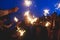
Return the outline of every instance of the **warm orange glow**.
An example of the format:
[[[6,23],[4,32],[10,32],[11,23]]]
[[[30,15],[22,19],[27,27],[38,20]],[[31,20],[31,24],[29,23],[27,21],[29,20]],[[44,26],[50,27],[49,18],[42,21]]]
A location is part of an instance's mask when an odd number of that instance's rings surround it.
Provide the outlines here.
[[[55,6],[56,8],[54,9],[60,9],[60,3],[56,3]]]
[[[51,23],[50,22],[46,22],[45,26],[47,27],[51,25]]]
[[[35,18],[31,20],[31,24],[32,24],[37,21],[37,18]]]
[[[20,36],[23,36],[26,31],[21,29],[18,27],[17,26],[17,30],[20,34]]]
[[[25,12],[24,16],[29,16],[29,12],[31,12],[29,10]]]
[[[26,15],[26,18],[27,22],[32,24],[37,21],[38,18],[35,17],[30,15],[29,12],[30,11],[26,11],[24,15],[25,17]]]
[[[14,17],[14,21],[17,22],[18,22],[18,18]]]

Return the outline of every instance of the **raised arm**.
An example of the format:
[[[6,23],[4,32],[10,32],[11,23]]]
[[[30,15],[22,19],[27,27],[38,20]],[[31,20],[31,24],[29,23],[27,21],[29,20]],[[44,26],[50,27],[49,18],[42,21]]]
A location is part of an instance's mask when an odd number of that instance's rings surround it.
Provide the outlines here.
[[[18,7],[14,7],[16,8],[13,8],[9,10],[0,10],[0,17],[3,16],[7,15],[13,12],[17,12],[19,8]]]

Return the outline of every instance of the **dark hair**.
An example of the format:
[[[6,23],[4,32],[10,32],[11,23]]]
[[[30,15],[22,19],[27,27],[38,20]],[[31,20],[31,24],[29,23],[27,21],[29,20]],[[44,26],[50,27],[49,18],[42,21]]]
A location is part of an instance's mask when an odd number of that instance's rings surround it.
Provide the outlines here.
[[[5,16],[0,17],[0,20],[7,19],[9,19],[9,15],[5,15]]]

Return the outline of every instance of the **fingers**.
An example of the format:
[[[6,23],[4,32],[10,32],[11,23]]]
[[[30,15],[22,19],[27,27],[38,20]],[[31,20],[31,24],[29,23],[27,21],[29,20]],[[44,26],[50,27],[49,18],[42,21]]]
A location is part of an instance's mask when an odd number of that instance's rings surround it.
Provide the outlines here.
[[[16,7],[12,9],[12,12],[17,12],[19,8],[17,7]]]

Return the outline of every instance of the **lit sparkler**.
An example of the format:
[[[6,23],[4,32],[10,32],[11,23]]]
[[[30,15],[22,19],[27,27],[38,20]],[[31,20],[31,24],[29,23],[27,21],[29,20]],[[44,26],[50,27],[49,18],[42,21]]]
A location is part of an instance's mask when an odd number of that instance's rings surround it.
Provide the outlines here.
[[[25,12],[24,16],[29,16],[29,12],[31,12],[29,10]]]
[[[35,18],[31,20],[31,24],[32,24],[37,21],[37,18]]]
[[[26,15],[26,18],[27,22],[32,24],[37,21],[38,18],[35,17],[30,15],[29,12],[30,11],[26,11],[24,15],[25,17]]]
[[[49,11],[50,10],[46,9],[42,11],[44,11],[44,16],[48,16],[46,15],[49,14]]]
[[[18,18],[16,17],[14,17],[14,21],[17,22],[18,22]]]
[[[50,22],[46,22],[45,26],[47,27],[51,25],[51,23]]]
[[[26,31],[21,29],[18,27],[17,26],[17,30],[20,34],[20,36],[23,36]]]
[[[30,0],[25,0],[24,2],[25,6],[29,7],[32,3]]]

